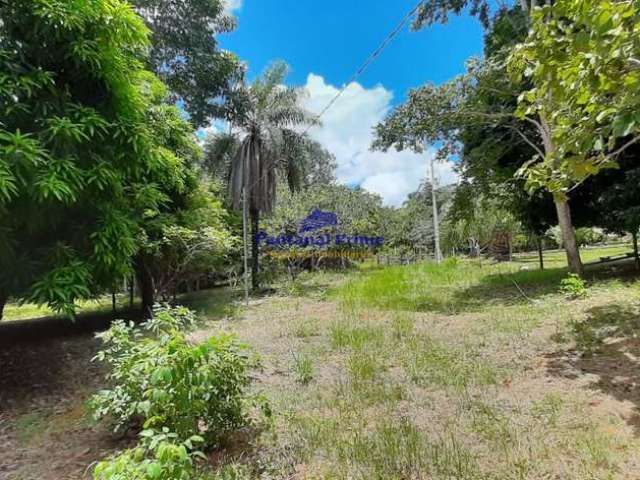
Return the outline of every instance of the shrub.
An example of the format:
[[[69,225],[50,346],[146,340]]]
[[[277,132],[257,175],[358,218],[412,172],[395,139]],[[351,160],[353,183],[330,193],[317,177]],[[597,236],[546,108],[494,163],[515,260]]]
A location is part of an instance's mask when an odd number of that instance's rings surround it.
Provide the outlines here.
[[[247,423],[246,409],[247,401],[245,390],[249,382],[248,373],[251,364],[246,347],[233,336],[220,334],[199,345],[190,345],[181,329],[193,322],[195,316],[185,307],[157,309],[153,318],[139,328],[121,321],[116,322],[111,329],[99,335],[105,347],[95,358],[106,363],[112,368],[107,378],[112,387],[97,393],[90,402],[96,420],[106,417],[114,421],[116,430],[142,424],[144,428],[167,429],[184,439],[200,433],[210,446],[219,441],[221,436]]]
[[[576,274],[570,273],[567,278],[563,279],[561,282],[560,291],[568,298],[575,299],[580,298],[584,298],[587,294],[586,282]]]
[[[193,450],[194,443],[199,443],[203,441],[202,437],[194,436],[182,443],[178,441],[176,434],[169,433],[165,429],[162,433],[149,430],[142,432],[143,441],[138,447],[127,450],[98,463],[93,472],[93,479],[98,480],[192,480],[194,476],[194,458],[203,454]]]

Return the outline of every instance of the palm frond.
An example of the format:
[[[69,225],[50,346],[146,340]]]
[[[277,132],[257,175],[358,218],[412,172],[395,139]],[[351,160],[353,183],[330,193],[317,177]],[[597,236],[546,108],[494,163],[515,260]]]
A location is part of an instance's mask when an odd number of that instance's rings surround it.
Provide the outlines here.
[[[232,161],[241,145],[235,135],[223,133],[209,134],[205,139],[204,150],[203,170],[213,177],[222,181],[226,184],[229,183]]]
[[[295,129],[298,127],[318,124],[317,118],[305,109],[301,102],[304,92],[297,88],[288,87],[283,84],[288,70],[287,64],[277,63],[269,68],[262,77],[249,86],[240,95],[244,103],[234,114],[239,115],[232,123],[240,127],[246,135],[231,162],[229,188],[233,208],[242,209],[242,189],[246,188],[249,207],[252,211],[270,213],[275,202],[277,180],[279,172],[286,178],[290,188],[294,191],[303,183],[306,163],[309,156],[308,138]]]

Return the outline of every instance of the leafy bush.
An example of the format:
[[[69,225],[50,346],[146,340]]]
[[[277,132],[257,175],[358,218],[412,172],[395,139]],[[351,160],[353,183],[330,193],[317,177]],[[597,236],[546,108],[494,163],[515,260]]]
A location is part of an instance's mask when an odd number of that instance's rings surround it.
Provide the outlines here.
[[[563,279],[561,282],[560,291],[568,298],[575,299],[580,298],[584,298],[587,294],[586,282],[576,274],[570,273],[567,278]]]
[[[142,431],[143,442],[137,447],[123,452],[98,463],[93,472],[93,479],[98,480],[192,480],[194,476],[194,457],[203,455],[199,452],[193,450],[194,443],[199,443],[203,441],[202,437],[194,436],[182,443],[178,441],[176,434],[171,434],[165,429],[162,433],[151,430]]]
[[[98,335],[105,345],[95,358],[106,363],[112,368],[107,377],[113,388],[98,392],[90,402],[96,420],[107,417],[114,421],[116,430],[143,423],[144,428],[167,429],[185,440],[195,434],[203,435],[209,445],[214,444],[226,433],[246,424],[247,420],[246,410],[247,400],[245,389],[249,382],[248,373],[251,364],[246,347],[233,336],[220,334],[199,345],[190,344],[181,330],[193,322],[194,314],[184,307],[157,309],[153,318],[138,328],[119,320],[107,331]]]
[[[576,241],[579,246],[590,245],[596,244],[602,242],[605,238],[604,234],[600,229],[583,227],[576,229],[575,233],[576,237]]]

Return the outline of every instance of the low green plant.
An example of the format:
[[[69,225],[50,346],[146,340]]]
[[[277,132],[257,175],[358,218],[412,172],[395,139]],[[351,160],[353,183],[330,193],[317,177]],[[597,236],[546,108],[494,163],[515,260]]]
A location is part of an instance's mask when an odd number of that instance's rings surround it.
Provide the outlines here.
[[[299,355],[293,354],[294,360],[294,370],[297,376],[297,379],[301,384],[306,385],[310,383],[313,379],[314,374],[313,369],[313,365],[311,359],[307,355],[301,354]]]
[[[165,429],[162,431],[146,430],[142,432],[142,442],[136,447],[125,451],[100,462],[96,466],[93,472],[93,480],[195,480],[194,458],[199,456],[206,458],[201,452],[194,450],[195,444],[202,443],[204,439],[198,436],[193,436],[183,442],[179,441],[177,435]]]
[[[252,476],[249,468],[245,465],[235,463],[231,463],[223,466],[217,470],[214,474],[203,478],[203,480],[251,480]]]
[[[207,445],[214,445],[225,434],[246,424],[248,397],[245,390],[249,383],[248,371],[252,363],[246,347],[232,335],[220,334],[199,345],[190,344],[182,330],[194,321],[194,315],[185,307],[157,309],[153,318],[140,327],[119,320],[107,331],[98,335],[105,347],[94,357],[111,367],[107,379],[112,388],[100,391],[89,401],[95,419],[109,418],[114,421],[116,430],[142,424],[143,428],[166,429],[177,434],[180,439],[190,438],[194,434],[203,435]]]
[[[319,327],[317,319],[313,318],[306,317],[293,324],[292,332],[296,337],[301,338],[307,338],[315,336],[319,334]]]
[[[560,292],[564,294],[567,298],[572,299],[584,298],[587,294],[586,282],[576,274],[570,273],[567,277],[562,280],[561,279]]]

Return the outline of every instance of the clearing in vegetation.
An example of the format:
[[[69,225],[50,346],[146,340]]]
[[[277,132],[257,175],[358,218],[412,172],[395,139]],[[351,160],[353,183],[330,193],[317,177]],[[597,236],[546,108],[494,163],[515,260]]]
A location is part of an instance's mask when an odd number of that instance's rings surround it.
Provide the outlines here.
[[[640,286],[631,265],[590,268],[587,273],[586,296],[574,299],[559,289],[566,275],[560,253],[548,255],[546,271],[535,270],[535,255],[500,264],[450,259],[440,266],[427,263],[400,267],[369,266],[347,274],[314,273],[282,285],[278,294],[253,301],[247,309],[215,301],[216,291],[202,292],[187,299],[205,320],[189,336],[196,344],[222,332],[234,332],[261,357],[261,365],[254,373],[253,389],[267,397],[273,414],[258,432],[246,431],[227,440],[221,449],[206,457],[216,472],[205,478],[388,479],[635,479],[640,468],[639,362]],[[86,360],[97,345],[87,336],[53,343],[69,357],[63,369],[75,362],[74,376],[61,370],[42,381],[42,389],[56,390],[46,397],[22,392],[22,398],[3,398],[0,439],[5,456],[1,479],[57,479],[90,477],[87,465],[134,441],[130,438],[117,440],[102,428],[88,421],[82,404],[99,386],[95,365],[86,372]],[[611,251],[593,250],[587,254],[595,259]],[[55,463],[50,462],[46,451],[60,451]],[[79,384],[90,375],[93,387]],[[11,392],[4,383],[1,392]]]

